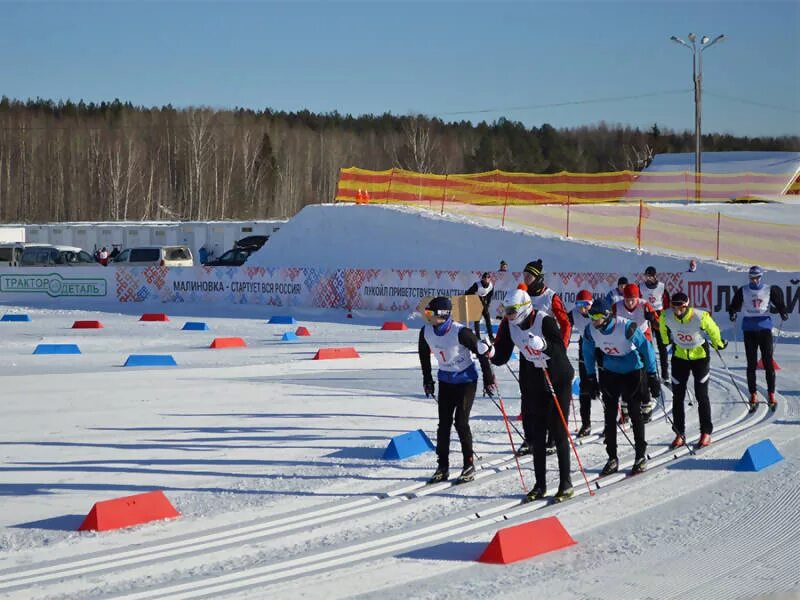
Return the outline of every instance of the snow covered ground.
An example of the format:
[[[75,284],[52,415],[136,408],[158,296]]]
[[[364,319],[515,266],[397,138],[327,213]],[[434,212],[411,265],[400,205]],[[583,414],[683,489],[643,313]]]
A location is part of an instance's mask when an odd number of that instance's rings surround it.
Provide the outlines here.
[[[475,482],[459,486],[422,486],[436,464],[433,452],[399,462],[380,459],[391,437],[420,428],[435,439],[436,406],[422,394],[416,344],[420,320],[410,318],[408,331],[381,331],[379,319],[345,319],[341,313],[297,313],[312,335],[291,343],[279,337],[296,326],[267,325],[265,307],[236,307],[202,315],[200,307],[185,307],[167,323],[139,323],[137,313],[14,307],[32,315],[29,323],[0,323],[5,418],[0,469],[0,597],[17,598],[499,598],[705,598],[800,597],[800,335],[784,333],[777,342],[779,409],[773,414],[763,406],[750,416],[735,386],[744,388],[744,350],[733,341],[723,353],[730,375],[714,356],[711,389],[715,444],[692,457],[667,451],[673,435],[662,413],[646,428],[651,458],[648,473],[636,478],[611,477],[598,489],[597,474],[607,457],[596,435],[577,447],[594,492],[590,497],[577,469],[573,475],[577,496],[563,505],[519,504],[523,492],[500,412],[488,398],[476,398],[471,424],[481,467]],[[578,545],[506,567],[474,562],[499,528],[556,514]],[[116,532],[78,534],[75,530],[94,502],[153,490],[161,488],[183,516]],[[768,437],[786,459],[758,473],[738,473],[733,467],[747,447]],[[609,270],[621,268],[619,262],[599,260],[611,250],[559,241],[562,260]],[[127,355],[172,353],[178,367],[122,368]],[[509,413],[518,414],[520,391],[506,367],[495,369]],[[312,361],[317,348],[354,346],[360,359]],[[76,343],[81,356],[31,355],[39,343]],[[214,337],[244,337],[248,348],[209,350]],[[105,329],[72,330],[72,322],[99,318]],[[211,331],[181,331],[185,320],[206,320]],[[382,262],[390,252],[375,235],[372,260]],[[696,409],[687,410],[687,436],[698,437]],[[620,436],[620,458],[628,469],[634,453]],[[594,430],[600,431],[601,406],[593,404]],[[530,461],[522,462],[527,487],[533,485]],[[556,488],[555,460],[550,458],[551,492]],[[453,439],[451,461],[458,467],[457,441]]]
[[[4,323],[0,358],[14,374],[4,377],[5,426],[0,491],[3,497],[0,592],[14,598],[195,597],[409,597],[730,598],[800,589],[800,533],[796,521],[800,500],[800,385],[797,337],[778,343],[780,407],[775,415],[763,409],[749,417],[726,373],[717,367],[711,389],[718,441],[703,453],[655,466],[672,436],[662,418],[647,427],[653,468],[645,476],[582,495],[557,508],[518,504],[522,491],[499,412],[488,399],[477,399],[471,422],[482,464],[501,461],[473,483],[417,496],[421,488],[386,497],[389,492],[422,482],[436,463],[432,452],[399,462],[379,458],[391,436],[419,428],[435,437],[435,405],[421,395],[415,331],[381,331],[375,322],[303,322],[313,335],[300,342],[278,342],[287,326],[269,325],[260,319],[209,318],[210,332],[181,332],[182,318],[165,323],[139,323],[133,315],[31,309],[31,323]],[[569,549],[504,568],[474,562],[497,528],[554,513],[579,544]],[[95,534],[74,531],[95,501],[162,488],[183,517],[116,532]],[[769,437],[786,459],[761,473],[739,474],[732,468],[747,446]],[[172,353],[178,368],[121,368],[130,353]],[[318,347],[355,345],[362,359],[310,361]],[[37,343],[77,343],[81,356],[31,356]],[[592,478],[606,458],[596,438],[578,449]],[[507,368],[496,369],[510,412],[518,411],[518,389]],[[243,336],[249,348],[211,351],[207,346],[215,336]],[[740,385],[743,361],[732,344],[724,355]],[[79,332],[69,328],[75,319],[101,319],[105,329]],[[599,429],[600,406],[595,404],[593,417]],[[526,484],[531,486],[530,464],[525,465]],[[738,431],[724,438],[726,423]],[[696,414],[688,429],[697,436]]]

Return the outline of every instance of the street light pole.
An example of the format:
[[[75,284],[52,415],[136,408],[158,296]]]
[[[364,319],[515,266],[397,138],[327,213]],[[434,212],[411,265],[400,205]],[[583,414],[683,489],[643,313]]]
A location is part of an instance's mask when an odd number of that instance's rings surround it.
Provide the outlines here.
[[[702,133],[701,119],[702,109],[702,52],[724,38],[724,34],[720,34],[712,40],[707,36],[702,36],[698,45],[695,33],[689,33],[687,37],[691,45],[675,35],[670,37],[672,41],[686,47],[692,51],[692,65],[695,112],[695,184],[696,190],[695,195],[696,201],[700,202],[700,179],[702,171],[701,137]]]

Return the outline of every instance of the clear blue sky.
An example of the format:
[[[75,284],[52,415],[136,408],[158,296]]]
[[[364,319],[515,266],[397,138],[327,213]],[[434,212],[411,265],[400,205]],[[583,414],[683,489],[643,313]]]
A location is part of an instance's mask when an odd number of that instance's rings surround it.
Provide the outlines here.
[[[602,121],[648,127],[654,123],[678,130],[694,130],[690,51],[669,41],[670,35],[725,33],[727,40],[704,51],[703,132],[727,132],[740,135],[800,135],[800,1],[686,2],[640,0],[636,1],[486,2],[135,2],[0,2],[0,95],[23,99],[34,97],[96,101],[118,98],[145,105],[271,108],[294,111],[306,108],[314,112],[424,114],[455,120],[490,121],[502,116],[531,125],[578,126]],[[538,108],[542,105],[654,94],[653,96]]]

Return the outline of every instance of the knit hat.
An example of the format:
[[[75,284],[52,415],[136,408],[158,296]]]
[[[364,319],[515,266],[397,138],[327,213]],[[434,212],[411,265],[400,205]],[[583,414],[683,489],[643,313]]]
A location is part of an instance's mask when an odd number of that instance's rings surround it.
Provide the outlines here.
[[[535,279],[541,277],[543,269],[543,263],[541,259],[536,259],[538,260],[530,262],[524,267],[524,272],[528,273],[534,276]]]

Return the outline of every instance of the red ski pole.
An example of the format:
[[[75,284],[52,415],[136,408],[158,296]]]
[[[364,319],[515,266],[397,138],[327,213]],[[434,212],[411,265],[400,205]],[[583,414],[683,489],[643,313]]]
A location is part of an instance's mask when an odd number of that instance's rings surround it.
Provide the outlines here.
[[[499,405],[503,416],[512,450],[513,453],[523,489],[523,493],[527,493],[528,489],[525,483],[524,478],[514,444],[510,426],[506,411],[505,412],[503,400],[498,393]]]
[[[581,461],[564,415],[559,403],[547,368],[543,368],[546,383],[551,394],[565,430],[569,441],[588,489],[590,496],[595,496],[594,492],[591,488],[584,468]]]

